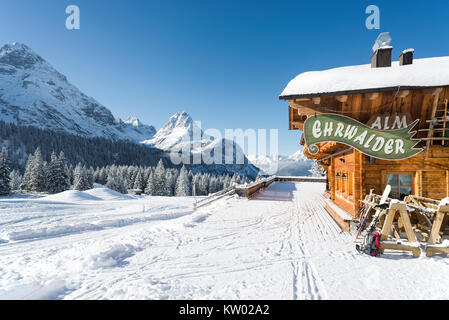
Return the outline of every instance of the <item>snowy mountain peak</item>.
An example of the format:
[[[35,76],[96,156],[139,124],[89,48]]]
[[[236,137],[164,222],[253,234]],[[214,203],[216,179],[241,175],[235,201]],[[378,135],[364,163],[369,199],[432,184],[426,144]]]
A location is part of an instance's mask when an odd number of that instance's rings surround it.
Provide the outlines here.
[[[168,121],[164,126],[163,128],[169,129],[180,128],[184,128],[189,129],[193,124],[193,120],[188,113],[187,113],[183,111],[182,112],[178,112],[174,115],[170,117]]]
[[[163,150],[169,150],[174,148],[184,143],[190,143],[190,140],[196,138],[194,136],[194,122],[188,113],[184,112],[178,112],[170,117],[166,124],[158,131],[151,140],[142,141],[145,144],[150,145]],[[195,128],[199,131],[195,131],[199,136],[200,139],[204,139],[203,134],[200,128],[196,127]]]
[[[126,124],[133,125],[131,126],[137,127],[142,126],[142,124],[140,120],[138,118],[134,117],[129,117],[123,121]]]
[[[12,44],[6,44],[0,48],[0,120],[21,125],[32,126],[55,131],[60,131],[85,137],[103,137],[112,139],[131,140],[136,142],[151,138],[155,132],[154,127],[143,125],[137,121],[138,126],[115,119],[111,111],[92,98],[86,95],[73,85],[67,81],[67,78],[56,70],[47,62],[26,45],[17,42]]]
[[[6,44],[0,48],[0,63],[2,63],[13,66],[17,68],[24,69],[29,69],[38,64],[46,64],[45,60],[37,54],[30,48],[24,44],[15,42],[12,44]]]

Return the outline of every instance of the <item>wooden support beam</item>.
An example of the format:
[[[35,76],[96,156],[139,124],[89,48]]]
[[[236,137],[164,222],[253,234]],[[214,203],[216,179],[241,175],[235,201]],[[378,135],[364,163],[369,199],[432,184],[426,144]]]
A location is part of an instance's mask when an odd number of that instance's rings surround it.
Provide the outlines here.
[[[410,90],[402,90],[404,91],[400,91],[398,95],[399,98],[403,98],[407,97],[410,93]]]
[[[384,253],[384,250],[388,249],[404,251],[411,251],[413,255],[413,257],[417,258],[421,255],[421,251],[419,247],[417,247],[409,246],[398,243],[385,242],[381,242],[380,247],[381,252]]]
[[[377,99],[379,97],[380,93],[374,92],[376,93],[370,93],[366,94],[366,97],[369,98],[367,99],[371,101]]]
[[[421,92],[423,92],[423,94],[428,95],[439,95],[443,89],[444,88],[432,88],[430,89],[425,89]]]
[[[309,98],[303,98],[301,99],[295,99],[294,101],[297,103],[308,101],[312,100]]]
[[[431,257],[434,253],[438,253],[449,254],[449,248],[446,247],[436,246],[437,243],[440,242],[440,232],[442,225],[445,216],[449,214],[449,208],[448,204],[443,206],[439,206],[438,209],[437,215],[433,223],[428,242],[428,245],[426,249],[426,256]]]
[[[340,103],[345,103],[348,99],[348,95],[339,95],[341,96],[337,96],[335,97],[337,101],[342,102]]]

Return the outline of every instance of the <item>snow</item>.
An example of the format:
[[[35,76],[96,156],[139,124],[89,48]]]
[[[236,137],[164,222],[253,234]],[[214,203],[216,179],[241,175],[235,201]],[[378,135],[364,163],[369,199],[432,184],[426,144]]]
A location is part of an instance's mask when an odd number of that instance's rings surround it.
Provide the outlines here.
[[[61,193],[56,194],[47,196],[42,198],[42,200],[53,201],[71,202],[86,201],[93,201],[100,200],[100,198],[90,195],[87,193],[81,191],[73,190],[69,190]]]
[[[411,87],[439,87],[449,85],[449,72],[442,72],[442,70],[449,70],[449,57],[435,57],[437,58],[415,59],[411,65],[400,66],[398,61],[392,63],[392,67],[380,68],[371,68],[370,64],[344,67],[320,71],[302,73],[292,80],[289,83],[282,93],[280,97],[287,99],[292,96],[297,96],[318,95],[360,90],[389,88],[400,87],[404,88]]]
[[[93,189],[85,191],[84,193],[93,197],[98,198],[102,200],[115,200],[132,199],[133,197],[128,195],[124,195],[118,192],[105,187],[98,187]]]
[[[390,251],[378,258],[358,254],[354,247],[353,236],[341,231],[324,209],[324,184],[307,182],[293,183],[275,182],[251,200],[228,196],[196,211],[192,211],[194,198],[136,197],[107,200],[96,200],[65,196],[64,201],[43,197],[10,196],[0,199],[0,299],[35,299],[449,299],[449,259],[441,256],[413,258],[410,253]],[[108,190],[96,188],[82,194],[101,191],[108,194]],[[10,237],[21,232],[24,236]]]
[[[412,52],[412,53],[416,50],[412,48],[408,49],[403,50],[402,54],[403,53],[404,54]]]
[[[449,204],[449,197],[447,197],[443,198],[440,202],[440,206],[448,206]]]

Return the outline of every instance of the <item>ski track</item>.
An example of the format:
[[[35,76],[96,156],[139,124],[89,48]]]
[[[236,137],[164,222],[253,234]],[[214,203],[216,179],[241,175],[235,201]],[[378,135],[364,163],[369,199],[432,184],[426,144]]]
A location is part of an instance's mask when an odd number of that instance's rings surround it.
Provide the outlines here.
[[[110,223],[103,229],[80,228],[23,240],[0,242],[0,298],[41,299],[281,299],[315,300],[324,299],[421,298],[426,297],[447,298],[448,277],[438,277],[439,271],[449,269],[449,263],[443,258],[412,260],[409,254],[398,254],[379,259],[357,254],[354,249],[353,236],[342,232],[325,210],[323,197],[324,183],[274,183],[250,200],[228,196],[192,212],[193,198],[147,198],[100,202],[56,204],[33,199],[18,201],[0,201],[0,237],[15,232],[33,233],[43,228],[97,223],[101,221],[125,221],[129,223]],[[428,274],[428,279],[410,281],[410,277],[418,272]],[[422,291],[410,290],[410,286],[422,286]],[[142,205],[149,209],[142,213]],[[427,287],[440,289],[431,291]]]

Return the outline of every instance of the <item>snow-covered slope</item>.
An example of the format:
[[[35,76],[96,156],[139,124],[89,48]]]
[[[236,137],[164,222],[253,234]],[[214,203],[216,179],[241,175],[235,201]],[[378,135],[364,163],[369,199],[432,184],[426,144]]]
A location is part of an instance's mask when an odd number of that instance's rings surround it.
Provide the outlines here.
[[[303,182],[299,183],[274,183],[258,193],[252,201],[232,196],[225,197],[209,205],[193,210],[195,197],[130,197],[118,200],[94,194],[97,199],[88,199],[97,190],[108,195],[114,192],[106,188],[81,192],[76,196],[64,193],[64,199],[52,199],[23,196],[0,197],[0,299],[132,300],[286,300],[329,299],[334,300],[449,299],[449,260],[442,256],[412,258],[409,253],[387,250],[379,259],[359,254],[355,249],[354,237],[340,229],[325,209],[326,200],[323,196],[326,184]],[[180,318],[177,310],[168,310],[168,318]]]
[[[263,174],[275,175],[288,176],[307,176],[311,174],[309,171],[312,166],[312,161],[306,158],[303,153],[303,149],[301,149],[289,156],[280,156],[276,159],[268,156],[258,155],[248,155],[247,157],[249,161],[261,170]]]
[[[29,125],[51,130],[62,131],[86,137],[102,137],[137,141],[141,141],[152,137],[155,133],[154,127],[141,124],[137,119],[131,118],[124,121],[115,118],[109,110],[94,99],[87,96],[69,82],[65,76],[57,71],[45,60],[24,44],[14,43],[12,45],[8,44],[0,48],[0,120],[21,125]]]

